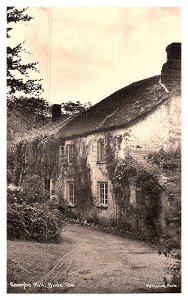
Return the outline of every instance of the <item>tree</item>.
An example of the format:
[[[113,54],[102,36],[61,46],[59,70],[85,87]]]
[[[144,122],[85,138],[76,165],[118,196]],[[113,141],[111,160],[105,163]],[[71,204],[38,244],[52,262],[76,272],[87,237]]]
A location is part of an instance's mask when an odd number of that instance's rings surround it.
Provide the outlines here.
[[[23,96],[24,94],[26,99],[27,98],[31,97],[35,98],[42,102],[45,100],[39,98],[39,96],[43,90],[41,84],[41,80],[35,79],[30,79],[30,71],[38,72],[36,67],[37,63],[28,63],[24,64],[22,61],[22,54],[23,52],[27,53],[26,49],[23,48],[24,43],[20,43],[13,47],[8,46],[7,49],[7,101],[8,107],[11,106],[19,99],[18,92],[22,92]],[[11,23],[24,22],[28,22],[33,18],[26,13],[27,8],[19,9],[12,7],[7,7],[7,22],[8,26],[7,31],[7,38],[11,38],[10,31],[12,30]],[[24,105],[28,105],[25,102]]]
[[[91,107],[91,103],[90,102],[83,104],[80,103],[80,101],[72,102],[73,101],[69,101],[65,103],[62,103],[61,105],[63,114],[73,115],[74,114],[81,113],[85,111]]]

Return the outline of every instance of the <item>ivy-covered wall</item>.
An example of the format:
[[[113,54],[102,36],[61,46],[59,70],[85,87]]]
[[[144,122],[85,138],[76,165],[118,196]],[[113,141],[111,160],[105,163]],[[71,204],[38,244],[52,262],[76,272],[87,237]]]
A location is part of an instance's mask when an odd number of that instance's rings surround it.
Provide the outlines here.
[[[67,141],[56,140],[51,136],[45,137],[41,135],[32,140],[26,140],[19,142],[9,154],[8,160],[9,166],[8,180],[21,187],[33,202],[37,199],[43,202],[45,197],[51,197],[51,201],[57,201],[61,207],[70,206],[69,209],[82,219],[98,219],[102,222],[109,222],[117,224],[128,231],[132,231],[140,236],[158,236],[168,233],[179,232],[180,208],[180,168],[181,162],[177,160],[175,170],[172,164],[180,154],[180,150],[177,150],[180,143],[180,108],[179,97],[169,97],[169,99],[151,114],[145,118],[136,122],[127,128],[118,129],[108,132],[97,133]],[[68,144],[74,145],[73,160],[69,163],[61,163],[59,148]],[[99,182],[108,183],[108,205],[99,205],[99,193],[98,186]],[[70,181],[74,183],[75,202],[72,206],[68,203],[67,194],[67,185]],[[98,155],[98,142],[101,138],[105,140],[105,160],[99,162]],[[48,195],[48,191],[45,191],[45,178],[50,178],[50,190],[54,195]],[[167,170],[163,167],[165,159],[170,165]],[[174,122],[172,116],[177,120]]]
[[[45,178],[48,177],[56,179],[59,173],[59,157],[58,153],[59,149],[59,143],[50,137],[43,137],[42,135],[30,140],[30,139],[22,141],[22,140],[11,148],[8,153],[8,181],[20,187],[23,191],[28,201],[37,201],[39,202],[44,201],[44,197],[46,197],[47,191],[45,191]]]

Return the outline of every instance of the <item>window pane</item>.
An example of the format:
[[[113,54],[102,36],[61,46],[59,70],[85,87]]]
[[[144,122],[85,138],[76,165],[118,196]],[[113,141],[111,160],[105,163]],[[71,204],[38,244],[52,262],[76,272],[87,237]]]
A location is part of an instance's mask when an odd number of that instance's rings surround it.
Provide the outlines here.
[[[108,202],[108,183],[99,183],[99,202],[102,204],[107,204]]]
[[[74,203],[74,199],[75,201],[74,196],[74,183],[69,183],[69,201],[73,203]]]
[[[66,164],[64,163],[69,163],[73,162],[74,156],[74,145],[69,144],[65,146],[60,146],[60,163]]]
[[[68,145],[68,158],[69,162],[68,160],[69,163],[73,162],[74,154],[74,149],[73,145]]]
[[[98,142],[98,160],[100,161],[104,161],[105,159],[105,140],[104,139],[100,139]]]
[[[64,163],[63,164],[67,162],[67,151],[65,146],[60,146],[60,163]]]
[[[102,140],[100,146],[100,151],[101,161],[104,160],[104,143]]]

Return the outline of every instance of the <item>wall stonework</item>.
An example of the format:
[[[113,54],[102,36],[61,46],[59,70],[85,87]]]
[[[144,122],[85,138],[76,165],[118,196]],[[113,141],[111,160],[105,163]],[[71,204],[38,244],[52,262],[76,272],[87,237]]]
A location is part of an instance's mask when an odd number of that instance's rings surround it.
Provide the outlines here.
[[[180,147],[181,141],[181,97],[179,96],[174,96],[172,95],[169,99],[168,113],[169,119],[169,143],[168,145],[169,149],[175,150],[176,149],[179,147]]]

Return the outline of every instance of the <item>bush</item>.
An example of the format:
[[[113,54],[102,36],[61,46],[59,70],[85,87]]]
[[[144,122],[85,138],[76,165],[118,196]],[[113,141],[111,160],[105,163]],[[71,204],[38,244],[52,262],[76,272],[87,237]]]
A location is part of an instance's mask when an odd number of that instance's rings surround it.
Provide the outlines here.
[[[40,242],[57,242],[60,238],[60,233],[62,225],[62,220],[60,212],[57,209],[51,208],[46,204],[44,205],[37,203],[30,204],[22,203],[23,204],[18,203],[8,204],[7,215],[7,234],[8,238],[19,239],[25,239],[34,240]]]
[[[7,202],[11,204],[12,203],[22,203],[23,201],[23,194],[19,189],[19,188],[15,186],[14,190],[13,188],[7,190]]]

